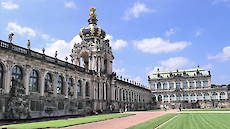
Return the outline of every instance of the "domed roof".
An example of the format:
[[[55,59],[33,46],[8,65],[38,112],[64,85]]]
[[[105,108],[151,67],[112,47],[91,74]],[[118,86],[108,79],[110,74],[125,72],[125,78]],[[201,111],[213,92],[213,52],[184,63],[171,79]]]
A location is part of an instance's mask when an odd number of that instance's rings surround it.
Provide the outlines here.
[[[98,21],[96,17],[96,13],[95,15],[96,8],[90,8],[90,15],[89,13],[90,18],[88,19],[88,23],[89,23],[88,27],[84,27],[80,29],[80,35],[79,33],[80,37],[84,40],[85,39],[92,39],[96,38],[103,39],[105,38],[106,34],[104,30],[97,26],[97,21]]]

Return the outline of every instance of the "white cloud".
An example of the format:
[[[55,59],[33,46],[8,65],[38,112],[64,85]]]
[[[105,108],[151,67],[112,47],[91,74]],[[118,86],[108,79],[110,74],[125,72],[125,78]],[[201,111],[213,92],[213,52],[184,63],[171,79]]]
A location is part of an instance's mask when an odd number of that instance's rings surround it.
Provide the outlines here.
[[[7,30],[11,32],[19,34],[25,36],[31,37],[35,37],[36,35],[35,29],[34,31],[32,28],[27,27],[23,27],[14,22],[9,22],[7,26]]]
[[[168,37],[176,33],[176,30],[173,28],[171,28],[165,32],[165,36]]]
[[[155,54],[162,53],[166,53],[182,50],[188,46],[191,45],[191,42],[186,41],[170,42],[169,40],[165,40],[159,37],[157,38],[153,38],[140,40],[138,41],[134,41],[134,45],[140,50],[143,52],[148,53]]]
[[[15,3],[14,3],[11,1],[4,1],[6,2],[1,2],[1,6],[5,9],[11,10],[16,9],[20,8],[19,7],[19,5]]]
[[[45,48],[46,52],[45,50],[45,54],[50,56],[54,57],[55,53],[55,51],[58,51],[58,59],[65,60],[66,55],[69,59],[70,62],[70,58],[69,56],[71,53],[71,51],[74,45],[74,43],[78,43],[81,42],[81,39],[79,35],[78,35],[76,36],[69,42],[68,42],[64,40],[57,40],[54,42],[46,44],[47,46]],[[42,49],[34,48],[33,50],[40,52],[42,52]]]
[[[142,3],[136,2],[132,7],[127,10],[126,10],[124,18],[126,20],[128,20],[132,18],[139,18],[142,14],[151,12],[155,12],[155,10],[149,8],[148,9],[144,3]]]
[[[138,82],[142,82],[142,78],[139,76],[137,76],[131,79],[132,80]]]
[[[112,49],[117,50],[119,50],[127,46],[129,44],[124,40],[119,39],[114,41],[113,38],[113,36],[108,34],[107,34],[105,38],[105,39],[109,39],[110,40],[110,44],[112,47]]]
[[[214,59],[222,61],[226,61],[230,60],[230,46],[227,46],[225,47],[221,50],[223,51],[213,56],[208,56],[208,59]]]
[[[159,66],[154,67],[153,70],[148,73],[148,75],[149,75],[156,72],[158,68],[160,71],[173,70],[179,69],[186,68],[194,66],[194,63],[188,59],[184,57],[173,57],[166,60],[163,60],[158,62]]]
[[[76,6],[75,2],[71,1],[66,2],[64,3],[64,7],[69,8],[76,8]]]
[[[214,65],[212,64],[209,64],[202,66],[202,69],[208,70],[212,70],[214,67]]]
[[[126,69],[124,68],[114,68],[114,71],[119,75],[121,75],[125,73]]]

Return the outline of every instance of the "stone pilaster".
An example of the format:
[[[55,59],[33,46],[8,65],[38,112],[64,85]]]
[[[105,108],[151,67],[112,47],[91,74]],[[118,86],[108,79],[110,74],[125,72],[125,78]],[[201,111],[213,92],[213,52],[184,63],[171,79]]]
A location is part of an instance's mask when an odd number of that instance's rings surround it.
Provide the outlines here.
[[[45,72],[46,71],[42,70],[38,73],[40,74],[39,77],[39,81],[40,91],[40,95],[43,96],[44,96],[45,82]]]
[[[23,83],[26,91],[26,95],[29,95],[29,84],[30,74],[32,69],[28,68],[25,68],[23,72]]]

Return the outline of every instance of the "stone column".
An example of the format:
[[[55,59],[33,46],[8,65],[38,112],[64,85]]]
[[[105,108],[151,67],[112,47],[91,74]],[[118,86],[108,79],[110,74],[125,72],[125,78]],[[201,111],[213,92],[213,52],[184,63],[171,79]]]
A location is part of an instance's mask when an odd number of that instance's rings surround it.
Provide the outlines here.
[[[199,80],[201,81],[201,87],[205,87],[204,86],[203,80]]]
[[[84,78],[82,81],[82,91],[81,95],[82,93],[82,98],[85,99],[86,97],[86,93],[85,95],[86,89],[86,80]]]
[[[182,88],[184,88],[183,83],[184,82],[180,81],[180,88],[184,89]]]
[[[99,55],[98,58],[98,73],[102,72],[100,71],[101,67],[99,66],[101,66],[101,62],[99,61],[101,61],[101,57]]]
[[[41,70],[40,72],[39,79],[40,93],[41,96],[44,96],[45,82],[45,71]]]
[[[23,72],[23,83],[26,91],[26,95],[29,95],[29,82],[31,69],[29,68],[25,68],[25,70]]]
[[[163,82],[159,82],[161,83],[161,89],[164,89],[163,84]]]
[[[170,89],[169,82],[167,82],[167,89]]]
[[[189,89],[190,87],[190,83],[187,79],[187,83]]]
[[[174,89],[176,89],[176,82],[174,80],[173,84],[174,82]]]
[[[102,72],[105,72],[104,63],[104,57],[101,57],[101,68]]]
[[[64,84],[63,85],[64,87],[63,88],[65,97],[68,98],[68,76],[66,75],[63,79],[64,83],[63,81]]]
[[[5,88],[4,86],[5,92],[5,93],[9,93],[11,84],[12,75],[10,74],[12,74],[11,69],[12,67],[9,65],[7,65],[5,69],[4,76],[4,84]]]
[[[77,90],[78,78],[76,76],[74,79],[74,85],[73,83],[74,88],[73,86],[74,92],[74,98],[77,98],[78,94],[77,95]]]
[[[53,88],[53,92],[54,96],[57,96],[57,85],[58,81],[57,80],[58,76],[57,73],[54,73],[53,76],[52,80],[53,78],[53,85],[52,83]]]
[[[196,80],[194,80],[194,87],[196,88],[197,87],[196,82]]]
[[[88,69],[91,70],[92,70],[92,56],[89,56],[88,61],[89,61],[88,64]]]

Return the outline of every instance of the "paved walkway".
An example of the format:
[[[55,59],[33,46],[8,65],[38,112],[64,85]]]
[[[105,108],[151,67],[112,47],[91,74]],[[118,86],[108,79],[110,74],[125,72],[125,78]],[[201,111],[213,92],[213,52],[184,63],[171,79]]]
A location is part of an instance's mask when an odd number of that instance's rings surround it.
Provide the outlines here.
[[[166,111],[150,112],[128,112],[126,113],[136,114],[136,115],[120,118],[118,118],[102,121],[86,124],[79,125],[68,127],[62,128],[65,129],[124,129],[129,127],[143,122],[160,116],[170,113],[175,113],[178,111],[174,110],[168,110],[170,111]]]

